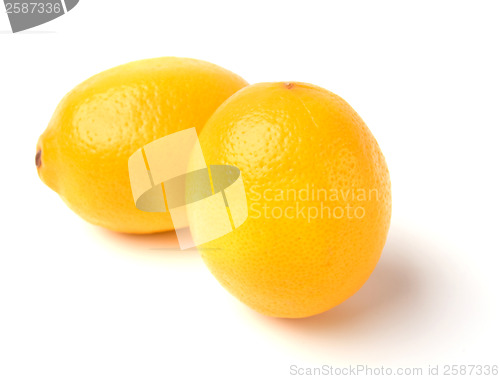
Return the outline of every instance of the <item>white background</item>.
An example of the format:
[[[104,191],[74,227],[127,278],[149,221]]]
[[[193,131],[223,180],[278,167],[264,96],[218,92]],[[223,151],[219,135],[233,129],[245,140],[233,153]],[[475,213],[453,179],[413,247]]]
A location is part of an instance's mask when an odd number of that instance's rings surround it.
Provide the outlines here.
[[[11,34],[6,14],[0,13],[1,236],[0,269],[0,378],[287,378],[292,364],[300,367],[366,365],[373,367],[423,367],[452,364],[499,364],[499,203],[500,7],[497,1],[362,1],[175,1],[112,1],[84,0],[65,16],[24,33]],[[35,144],[61,97],[79,82],[103,70],[128,61],[168,55],[205,59],[234,71],[251,82],[292,80],[316,83],[342,96],[360,113],[376,137],[389,164],[393,186],[393,219],[388,241],[376,270],[363,288],[345,303],[319,316],[297,320],[273,319],[257,314],[229,295],[208,272],[197,252],[167,249],[175,244],[175,234],[136,237],[116,234],[87,224],[65,207],[60,198],[39,180],[34,164]]]

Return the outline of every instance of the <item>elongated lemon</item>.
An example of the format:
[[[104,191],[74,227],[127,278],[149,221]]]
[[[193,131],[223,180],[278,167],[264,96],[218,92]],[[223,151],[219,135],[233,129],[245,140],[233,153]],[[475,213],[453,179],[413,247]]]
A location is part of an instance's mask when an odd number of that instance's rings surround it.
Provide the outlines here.
[[[36,162],[40,178],[51,188],[59,194],[69,207],[87,221],[116,231],[134,233],[147,233],[170,230],[174,227],[168,213],[149,213],[138,210],[135,206],[130,186],[128,171],[128,160],[131,154],[151,141],[183,129],[194,127],[200,132],[206,121],[222,102],[247,84],[242,78],[227,70],[210,63],[194,59],[168,57],[132,62],[103,72],[83,82],[66,95],[57,108],[47,128],[40,138],[37,145]]]

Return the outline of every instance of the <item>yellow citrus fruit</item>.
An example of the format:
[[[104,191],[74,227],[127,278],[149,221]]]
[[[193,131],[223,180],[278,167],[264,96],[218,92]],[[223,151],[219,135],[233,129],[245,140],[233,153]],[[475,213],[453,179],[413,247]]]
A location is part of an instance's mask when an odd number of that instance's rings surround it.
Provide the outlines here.
[[[221,284],[232,294],[252,308],[266,315],[291,318],[307,317],[328,310],[354,294],[370,276],[381,254],[389,228],[391,209],[390,179],[385,160],[375,139],[359,115],[340,97],[320,87],[303,83],[263,83],[246,87],[229,98],[211,117],[201,132],[200,140],[207,163],[233,165],[240,168],[247,196],[248,219],[232,232],[199,247],[204,261]],[[205,221],[190,213],[190,226],[194,236],[202,234]]]
[[[223,101],[247,84],[242,78],[227,70],[210,63],[194,59],[166,57],[132,62],[103,72],[83,82],[66,95],[57,108],[47,128],[38,141],[36,161],[39,175],[45,183],[59,194],[69,207],[87,221],[116,231],[134,233],[148,233],[174,229],[169,214],[144,212],[136,209],[132,195],[128,172],[128,158],[137,150],[152,141],[183,129],[194,127],[199,132],[209,117]]]

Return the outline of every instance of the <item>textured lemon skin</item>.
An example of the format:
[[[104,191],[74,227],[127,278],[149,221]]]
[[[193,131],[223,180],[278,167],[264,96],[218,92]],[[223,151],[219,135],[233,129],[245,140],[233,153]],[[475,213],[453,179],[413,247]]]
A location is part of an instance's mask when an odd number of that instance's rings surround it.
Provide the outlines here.
[[[323,88],[303,83],[262,83],[249,86],[229,98],[212,116],[201,133],[200,140],[207,161],[211,164],[228,164],[236,166],[241,170],[246,191],[249,216],[245,223],[232,232],[199,247],[204,261],[218,281],[232,294],[258,312],[274,317],[299,318],[318,314],[339,304],[355,293],[367,280],[380,257],[389,228],[391,211],[391,192],[388,168],[377,142],[358,114],[341,98]],[[363,218],[347,218],[319,217],[308,221],[298,212],[289,212],[287,217],[264,217],[264,207],[284,209],[297,204],[292,192],[284,199],[279,197],[280,191],[293,189],[298,191],[305,188],[310,197],[307,201],[297,201],[303,206],[321,208],[321,200],[311,200],[313,189],[372,189],[371,197],[322,202],[326,207],[363,207],[365,213]],[[205,221],[190,213],[190,227],[195,236],[203,230]]]
[[[59,104],[46,130],[39,139],[36,150],[41,150],[41,164],[38,170],[40,178],[61,197],[72,210],[89,222],[115,231],[133,233],[150,233],[174,229],[169,213],[146,213],[135,208],[128,175],[128,159],[137,150],[152,141],[177,131],[192,127],[199,133],[209,117],[223,101],[248,84],[241,77],[216,65],[195,59],[164,57],[133,62],[107,70],[83,82],[66,95]]]

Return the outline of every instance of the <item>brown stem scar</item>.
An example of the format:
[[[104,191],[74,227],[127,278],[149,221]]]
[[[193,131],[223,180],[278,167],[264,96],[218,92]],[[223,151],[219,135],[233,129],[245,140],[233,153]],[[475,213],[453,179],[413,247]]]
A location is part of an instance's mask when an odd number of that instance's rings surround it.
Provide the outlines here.
[[[41,149],[39,149],[36,154],[35,159],[35,163],[37,168],[40,168],[42,163],[41,157],[41,153],[42,153]]]
[[[296,85],[293,83],[289,82],[285,82],[284,85],[287,89],[291,89]]]

